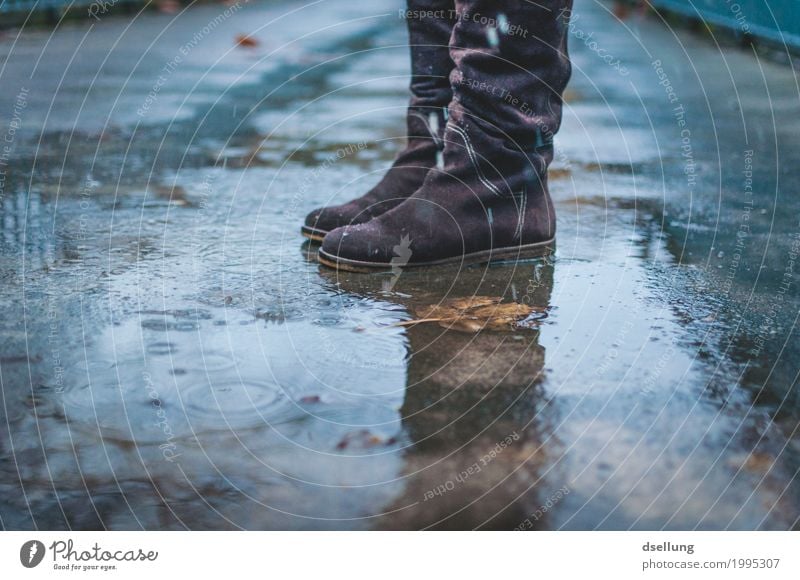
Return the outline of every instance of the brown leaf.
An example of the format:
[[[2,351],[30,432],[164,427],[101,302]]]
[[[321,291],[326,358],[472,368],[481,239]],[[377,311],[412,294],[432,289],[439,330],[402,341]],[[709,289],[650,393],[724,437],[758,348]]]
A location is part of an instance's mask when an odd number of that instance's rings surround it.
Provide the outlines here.
[[[437,304],[419,308],[416,312],[418,318],[455,318],[474,309],[499,303],[501,299],[499,298],[480,296],[474,296],[466,298],[456,299],[441,304]]]
[[[255,48],[260,44],[258,40],[248,35],[241,34],[236,36],[236,42],[238,46],[249,48]]]
[[[456,299],[449,302],[448,306],[457,310],[463,310],[461,311],[471,310],[485,306],[500,303],[501,299],[500,297],[474,296],[466,298]]]
[[[769,472],[772,468],[774,464],[774,459],[765,453],[752,452],[747,457],[743,463],[742,467],[748,471],[761,474]]]
[[[439,326],[449,329],[470,333],[478,333],[484,326],[484,322],[478,319],[471,317],[460,317],[460,318],[438,321]]]
[[[354,445],[361,448],[366,448],[385,443],[383,438],[370,432],[370,431],[362,429],[362,430],[345,434],[343,438],[337,443],[336,448],[342,450],[353,447]]]
[[[474,296],[473,297],[457,299],[442,303],[418,308],[415,311],[416,319],[399,323],[394,326],[409,326],[422,323],[435,322],[444,328],[465,332],[474,333],[484,330],[499,331],[510,330],[517,327],[517,323],[530,316],[537,309],[523,304],[512,302],[503,304],[500,297]],[[531,327],[524,324],[523,328]]]
[[[529,306],[522,304],[513,302],[481,307],[474,310],[469,314],[481,318],[494,318],[509,317],[515,319],[529,315],[533,309]]]

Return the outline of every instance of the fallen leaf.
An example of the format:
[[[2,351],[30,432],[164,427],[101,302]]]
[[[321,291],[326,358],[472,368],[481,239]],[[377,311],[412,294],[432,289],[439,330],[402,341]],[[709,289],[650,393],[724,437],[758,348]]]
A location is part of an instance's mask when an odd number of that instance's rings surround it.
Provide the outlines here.
[[[419,308],[415,312],[420,319],[437,318],[452,318],[481,307],[492,305],[500,302],[500,298],[477,296],[467,298],[455,299],[442,304],[437,304]]]
[[[765,453],[752,452],[746,458],[742,466],[745,470],[756,473],[766,473],[770,471],[774,464],[774,459]]]
[[[188,194],[185,188],[179,185],[173,186],[156,184],[151,186],[152,192],[158,197],[166,200],[174,204],[179,205],[187,206],[191,204],[187,196]]]
[[[249,48],[255,48],[260,44],[258,40],[248,35],[241,34],[236,36],[236,42],[238,46]]]
[[[336,448],[340,450],[343,450],[353,446],[353,444],[360,448],[366,448],[385,443],[384,439],[377,435],[373,434],[368,430],[363,429],[358,431],[348,433],[337,443]]]
[[[416,318],[398,323],[392,326],[410,326],[418,324],[434,322],[445,328],[463,332],[474,333],[484,330],[499,331],[534,327],[530,318],[535,312],[544,313],[543,309],[514,302],[502,303],[500,297],[475,296],[467,298],[458,299],[438,304],[421,307],[415,310]]]
[[[180,3],[175,0],[159,0],[157,3],[157,7],[159,12],[167,14],[176,14],[181,9]]]

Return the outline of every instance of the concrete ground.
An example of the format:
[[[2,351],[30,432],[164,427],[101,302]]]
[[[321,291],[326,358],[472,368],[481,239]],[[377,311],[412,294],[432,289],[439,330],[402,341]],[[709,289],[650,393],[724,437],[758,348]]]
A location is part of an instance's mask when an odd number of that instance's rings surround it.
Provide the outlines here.
[[[298,228],[311,208],[358,195],[378,179],[401,146],[409,62],[400,0],[306,3],[289,1],[201,5],[173,15],[153,13],[67,22],[55,29],[9,30],[0,37],[0,305],[0,376],[4,430],[0,440],[0,526],[6,529],[374,529],[420,528],[559,529],[797,529],[800,442],[797,260],[800,250],[798,79],[792,67],[712,37],[670,27],[656,15],[616,17],[608,3],[578,0],[569,31],[574,70],[550,181],[560,223],[555,259],[488,267],[403,271],[400,276],[340,274],[319,267]],[[516,331],[465,333],[430,324],[396,326],[431,304],[478,294],[533,305],[537,314]]]

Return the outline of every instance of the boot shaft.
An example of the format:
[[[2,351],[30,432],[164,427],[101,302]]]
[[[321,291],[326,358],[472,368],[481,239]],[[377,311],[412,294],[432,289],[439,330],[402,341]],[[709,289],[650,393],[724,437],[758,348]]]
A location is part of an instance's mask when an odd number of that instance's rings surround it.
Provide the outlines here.
[[[450,54],[454,65],[451,75],[454,101],[468,113],[524,151],[549,143],[560,127],[563,92],[571,75],[567,46],[568,24],[573,0],[543,0],[535,2],[521,2],[517,0],[456,0],[457,17],[451,38]]]
[[[412,107],[446,107],[452,99],[452,92],[450,84],[450,75],[454,66],[450,53],[449,45],[455,21],[455,6],[453,0],[407,0],[407,10],[403,13],[407,23],[411,61],[411,79],[410,86]]]
[[[411,62],[410,100],[407,115],[407,128],[408,144],[399,161],[402,166],[423,166],[432,167],[435,163],[439,152],[443,149],[443,137],[447,114],[446,109],[452,99],[450,76],[454,66],[450,54],[449,44],[455,22],[455,8],[453,0],[408,0],[407,9],[403,13],[407,22]]]

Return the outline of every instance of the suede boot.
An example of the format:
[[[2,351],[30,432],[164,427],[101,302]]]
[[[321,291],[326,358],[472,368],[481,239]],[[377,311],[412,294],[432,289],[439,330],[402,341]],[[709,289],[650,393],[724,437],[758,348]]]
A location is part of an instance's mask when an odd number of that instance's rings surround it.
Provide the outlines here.
[[[321,264],[354,271],[363,270],[514,259],[537,256],[552,250],[555,233],[555,213],[547,188],[547,168],[553,157],[553,136],[560,127],[563,91],[571,73],[566,44],[567,28],[571,0],[547,0],[536,3],[501,0],[456,0],[458,15],[450,44],[450,54],[455,66],[450,78],[454,95],[445,132],[443,164],[429,171],[422,186],[401,204],[367,222],[338,228],[327,234],[318,256]]]
[[[381,181],[363,196],[341,205],[320,208],[309,213],[302,228],[303,235],[315,241],[321,241],[328,232],[340,226],[363,223],[401,203],[422,185],[426,175],[441,154],[445,122],[445,111],[453,96],[449,80],[453,65],[448,46],[455,21],[454,0],[409,0],[406,16],[411,54],[412,77],[410,85],[411,97],[407,115],[407,144]]]

